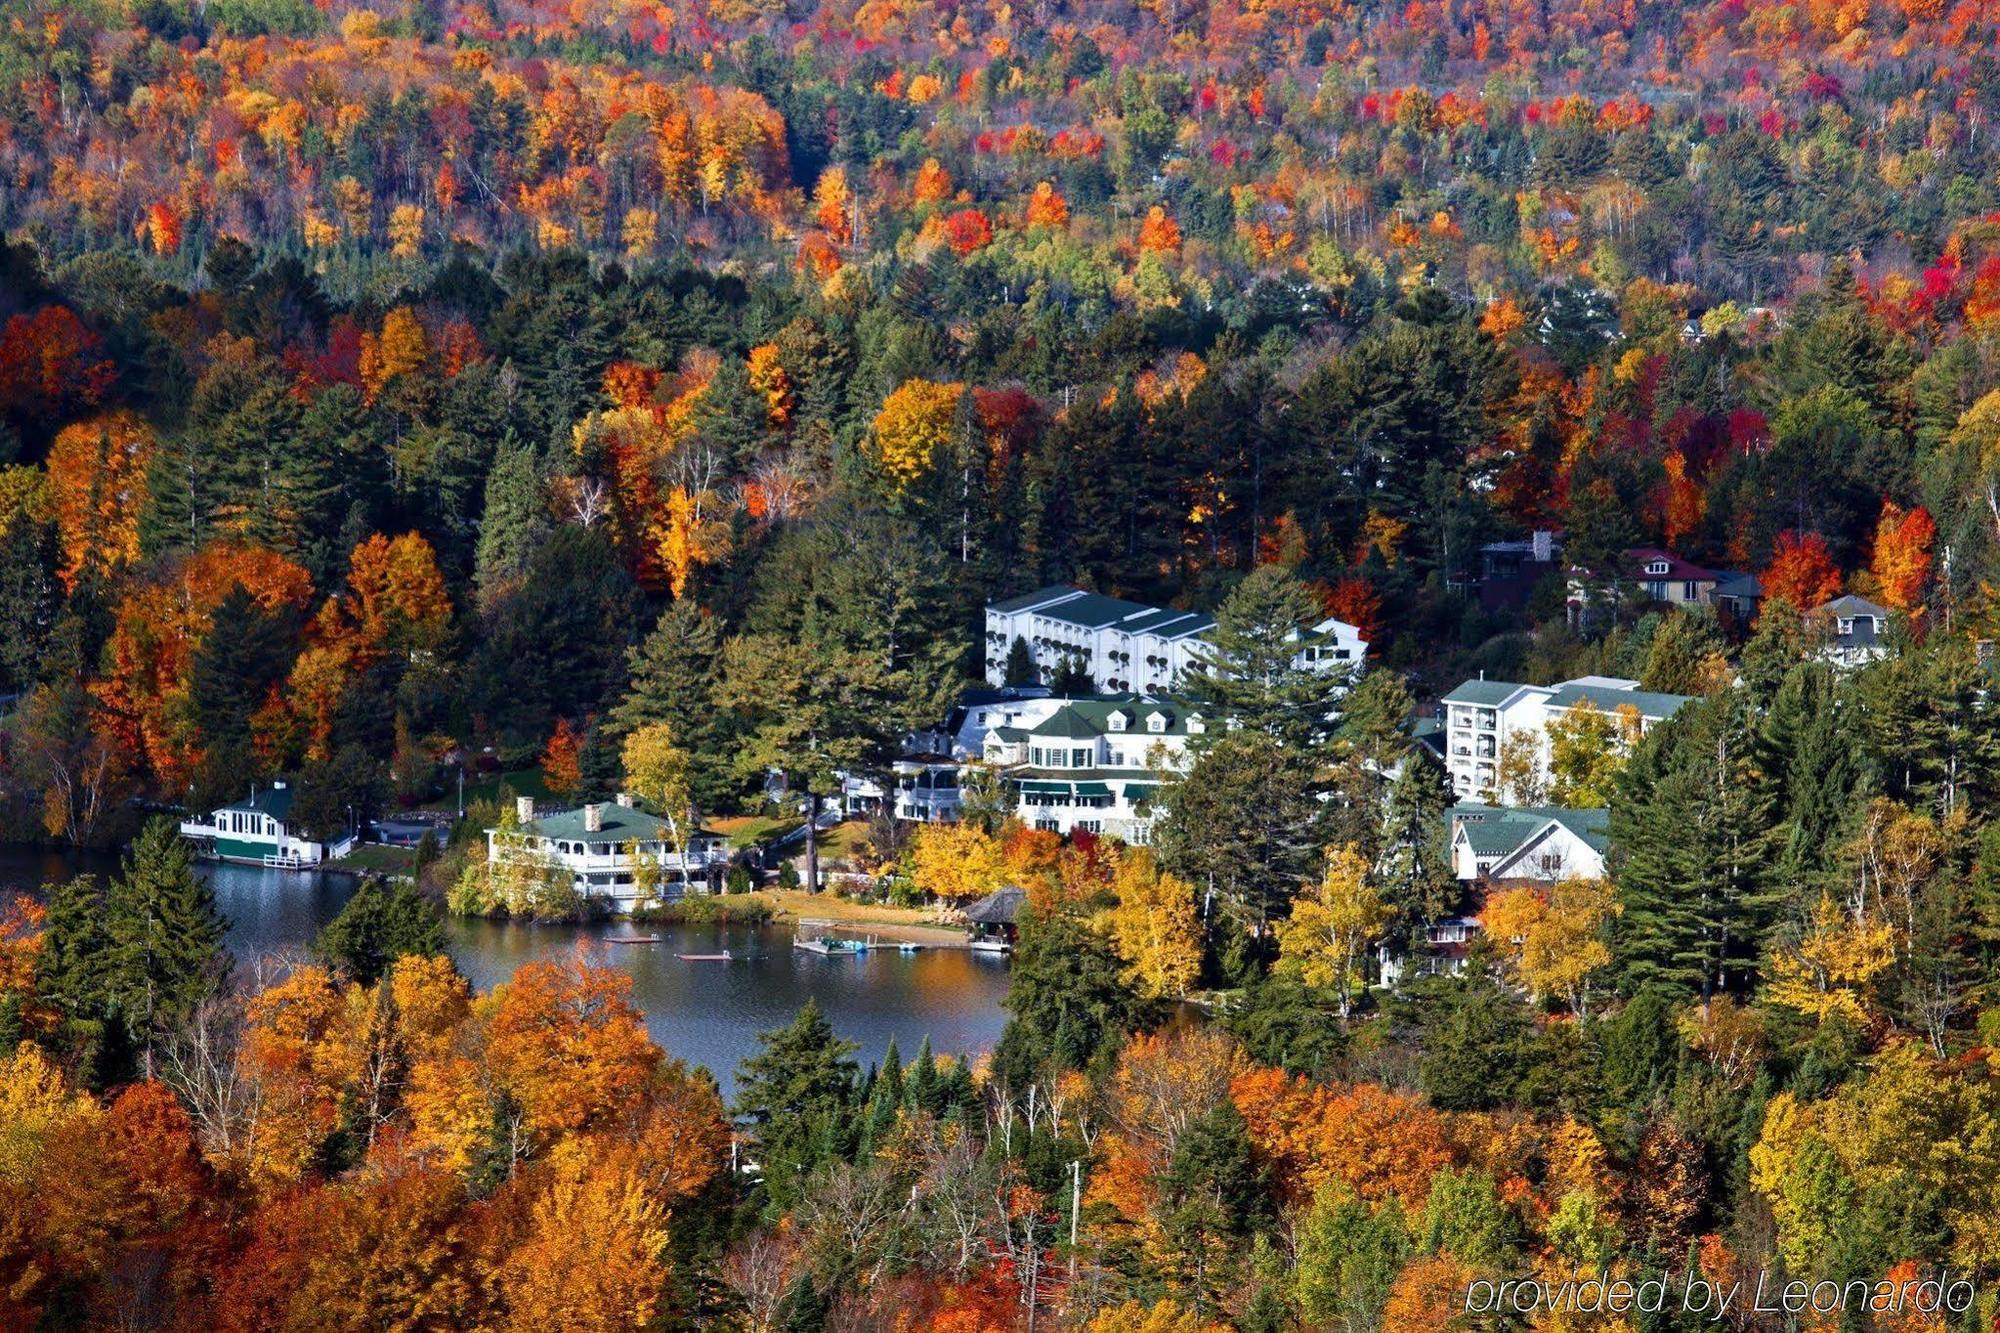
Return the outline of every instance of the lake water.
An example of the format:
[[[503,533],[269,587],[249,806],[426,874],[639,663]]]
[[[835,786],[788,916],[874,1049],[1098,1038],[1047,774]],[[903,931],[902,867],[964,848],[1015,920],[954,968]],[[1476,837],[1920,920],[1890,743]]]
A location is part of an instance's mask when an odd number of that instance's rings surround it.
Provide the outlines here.
[[[579,926],[531,925],[474,920],[448,923],[453,957],[477,990],[505,982],[521,964],[582,948],[593,960],[628,971],[654,1040],[671,1055],[711,1070],[729,1095],[738,1063],[757,1049],[756,1034],[788,1023],[808,998],[816,999],[838,1034],[860,1044],[859,1061],[879,1061],[892,1037],[907,1059],[927,1036],[938,1053],[976,1055],[991,1049],[1004,1025],[1008,970],[1006,960],[956,949],[825,957],[794,950],[789,927],[635,927],[625,923]],[[298,956],[323,924],[337,914],[356,884],[350,876],[305,874],[226,864],[202,864],[231,927],[227,944],[245,971],[272,957]],[[86,871],[106,876],[116,871],[115,858],[0,846],[0,886],[34,888]],[[735,956],[729,963],[682,961],[676,954],[726,951]],[[662,937],[658,944],[612,945],[605,938],[638,933]]]

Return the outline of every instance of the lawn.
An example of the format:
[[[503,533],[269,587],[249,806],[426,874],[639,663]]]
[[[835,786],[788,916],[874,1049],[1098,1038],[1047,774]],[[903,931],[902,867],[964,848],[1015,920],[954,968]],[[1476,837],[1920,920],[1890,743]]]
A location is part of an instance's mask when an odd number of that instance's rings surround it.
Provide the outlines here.
[[[358,844],[350,853],[330,863],[332,868],[356,872],[407,873],[414,863],[415,849],[378,844]]]
[[[804,822],[800,816],[777,816],[749,815],[706,820],[705,826],[708,830],[727,836],[733,849],[741,849],[753,846],[797,828]]]
[[[557,802],[559,798],[549,791],[538,767],[483,775],[468,774],[464,794],[467,807],[479,801],[501,802],[504,796],[531,796],[538,802]],[[458,799],[455,774],[447,774],[444,794],[419,808],[442,811],[456,811]]]

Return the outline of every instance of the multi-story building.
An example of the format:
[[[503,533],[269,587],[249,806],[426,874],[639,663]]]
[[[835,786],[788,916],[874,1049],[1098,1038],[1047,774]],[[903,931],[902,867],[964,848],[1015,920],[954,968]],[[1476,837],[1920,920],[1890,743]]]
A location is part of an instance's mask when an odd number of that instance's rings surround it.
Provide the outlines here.
[[[1204,614],[1158,608],[1092,593],[1068,585],[1056,585],[986,607],[984,655],[987,680],[996,686],[1004,683],[1009,656],[1016,639],[1026,644],[1044,683],[1067,665],[1083,672],[1103,691],[1168,692],[1205,659],[1214,619]],[[1331,618],[1298,631],[1299,664],[1326,669],[1359,666],[1368,647],[1355,626]]]
[[[1689,697],[1639,690],[1637,681],[1589,675],[1549,687],[1481,678],[1467,681],[1445,696],[1445,763],[1460,800],[1500,800],[1500,751],[1516,737],[1525,738],[1540,786],[1548,782],[1550,754],[1547,725],[1584,704],[1609,714],[1632,717],[1640,734],[1677,712]]]
[[[1131,697],[1059,700],[1048,714],[1027,725],[999,725],[986,732],[984,758],[1012,789],[1020,819],[1033,827],[1069,834],[1078,830],[1114,835],[1134,845],[1149,842],[1159,787],[1165,778],[1186,768],[1190,741],[1207,730],[1211,722],[1197,709],[1171,701]]]
[[[356,841],[352,833],[328,843],[298,835],[290,819],[293,791],[281,780],[261,789],[253,786],[247,798],[223,806],[205,814],[193,814],[179,824],[179,833],[194,844],[199,854],[220,860],[289,868],[311,867],[346,854]]]
[[[638,870],[644,861],[657,868],[658,894],[663,901],[676,901],[689,890],[714,892],[732,857],[725,836],[697,830],[684,831],[685,849],[675,852],[666,821],[638,808],[632,797],[621,793],[614,803],[591,803],[569,810],[537,811],[532,797],[517,797],[513,826],[486,829],[489,863],[526,860],[556,866],[571,873],[577,893],[588,899],[608,899],[613,907],[627,911],[635,905],[639,890]]]

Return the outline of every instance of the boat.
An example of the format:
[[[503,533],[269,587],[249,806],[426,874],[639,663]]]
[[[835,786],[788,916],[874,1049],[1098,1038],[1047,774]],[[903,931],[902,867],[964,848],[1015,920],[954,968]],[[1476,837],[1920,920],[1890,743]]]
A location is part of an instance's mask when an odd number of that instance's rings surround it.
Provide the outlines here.
[[[602,942],[608,944],[649,944],[661,942],[662,937],[656,936],[639,936],[605,937]]]
[[[1010,953],[1012,948],[1008,942],[998,939],[985,938],[971,941],[968,947],[972,952],[1004,955]]]
[[[850,954],[857,955],[867,952],[868,946],[864,941],[839,939],[826,936],[794,938],[794,948],[825,956]]]
[[[680,953],[676,956],[683,961],[733,961],[732,952],[726,949],[718,953]]]

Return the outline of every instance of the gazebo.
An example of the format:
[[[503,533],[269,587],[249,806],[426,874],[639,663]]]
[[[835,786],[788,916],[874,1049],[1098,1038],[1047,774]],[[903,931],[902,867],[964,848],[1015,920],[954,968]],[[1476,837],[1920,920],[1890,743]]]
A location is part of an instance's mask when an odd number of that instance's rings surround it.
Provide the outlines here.
[[[991,951],[1003,951],[1011,948],[1016,939],[1017,919],[1026,898],[1025,890],[1008,885],[976,901],[963,910],[971,929],[973,948]]]

